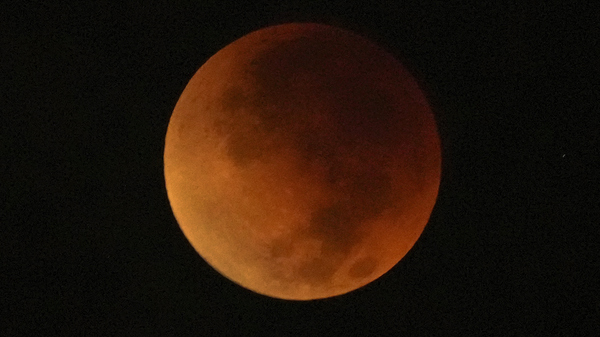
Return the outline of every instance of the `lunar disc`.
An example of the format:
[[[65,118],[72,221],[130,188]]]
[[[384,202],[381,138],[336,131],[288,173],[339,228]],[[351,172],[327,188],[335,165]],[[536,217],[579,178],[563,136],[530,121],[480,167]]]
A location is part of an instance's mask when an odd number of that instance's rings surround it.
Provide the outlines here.
[[[196,72],[182,93],[171,116],[165,140],[164,170],[167,193],[176,219],[186,238],[207,263],[228,279],[257,293],[282,299],[307,300],[340,295],[368,284],[388,271],[402,259],[418,239],[428,221],[437,197],[441,171],[440,142],[433,114],[424,94],[406,68],[391,55],[363,37],[342,29],[320,24],[294,23],[269,27],[251,33],[222,48]]]

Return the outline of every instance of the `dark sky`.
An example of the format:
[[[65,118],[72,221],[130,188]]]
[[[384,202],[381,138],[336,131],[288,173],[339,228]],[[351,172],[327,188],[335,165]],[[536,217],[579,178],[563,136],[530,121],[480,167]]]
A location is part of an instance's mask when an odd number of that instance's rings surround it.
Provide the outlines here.
[[[599,9],[567,4],[556,7],[418,5],[356,5],[328,2],[318,5],[286,5],[276,1],[245,6],[239,2],[197,1],[105,5],[81,1],[55,6],[44,2],[3,7],[0,21],[2,94],[2,178],[0,302],[0,335],[197,335],[448,335],[454,331],[467,335],[585,335],[600,330],[598,197],[598,84],[592,62],[598,56],[598,39],[591,29]],[[162,155],[169,117],[188,80],[211,55],[240,36],[269,25],[297,21],[313,21],[347,28],[373,40],[398,57],[417,76],[435,109],[443,145],[444,172],[438,201],[425,232],[407,256],[386,275],[362,289],[336,298],[306,302],[290,302],[268,298],[238,287],[210,268],[191,247],[179,229],[169,205],[164,185]]]

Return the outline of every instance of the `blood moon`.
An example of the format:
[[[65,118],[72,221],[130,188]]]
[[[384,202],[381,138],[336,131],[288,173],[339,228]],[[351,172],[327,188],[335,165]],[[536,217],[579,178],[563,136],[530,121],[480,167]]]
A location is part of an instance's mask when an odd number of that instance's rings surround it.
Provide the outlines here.
[[[324,298],[346,293],[369,283],[388,271],[410,250],[424,229],[436,200],[440,181],[441,167],[440,142],[432,112],[423,94],[407,70],[389,54],[362,37],[341,29],[325,25],[304,23],[276,25],[250,33],[220,50],[201,67],[187,85],[175,107],[167,130],[164,155],[164,171],[168,196],[175,216],[184,234],[199,254],[215,269],[230,280],[255,292],[276,298],[302,300]]]

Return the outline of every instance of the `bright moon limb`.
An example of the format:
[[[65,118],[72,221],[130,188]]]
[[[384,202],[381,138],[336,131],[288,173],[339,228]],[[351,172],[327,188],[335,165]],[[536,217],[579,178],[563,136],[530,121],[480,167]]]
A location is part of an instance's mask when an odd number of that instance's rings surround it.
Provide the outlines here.
[[[175,216],[184,234],[198,253],[221,274],[237,284],[260,294],[283,299],[306,300],[335,296],[357,289],[380,277],[401,260],[418,239],[428,221],[437,197],[441,172],[440,142],[432,112],[422,92],[409,72],[393,57],[366,39],[345,30],[320,24],[295,23],[264,28],[240,38],[216,53],[200,68],[187,85],[173,111],[165,139],[164,170],[167,192]]]

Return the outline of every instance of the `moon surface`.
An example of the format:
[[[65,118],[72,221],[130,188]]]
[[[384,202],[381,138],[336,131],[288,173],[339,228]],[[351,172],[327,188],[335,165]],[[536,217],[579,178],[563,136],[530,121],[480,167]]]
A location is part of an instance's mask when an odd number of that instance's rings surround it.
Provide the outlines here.
[[[167,193],[175,216],[183,233],[203,259],[226,278],[257,293],[277,298],[293,300],[311,300],[344,294],[372,282],[396,265],[417,241],[429,219],[437,197],[441,173],[440,141],[431,109],[413,77],[394,57],[363,37],[342,29],[320,24],[296,23],[268,27],[251,33],[226,46],[209,59],[190,80],[176,104],[167,129],[164,154],[164,170]]]

